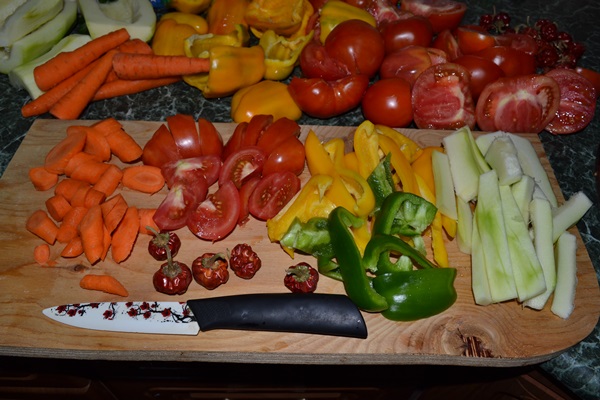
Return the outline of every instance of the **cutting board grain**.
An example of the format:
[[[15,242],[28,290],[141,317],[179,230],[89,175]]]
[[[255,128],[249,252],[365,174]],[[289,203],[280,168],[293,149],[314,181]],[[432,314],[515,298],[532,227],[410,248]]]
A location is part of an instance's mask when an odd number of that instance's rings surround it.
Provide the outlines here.
[[[177,260],[191,264],[194,258],[207,251],[224,251],[241,242],[249,243],[263,259],[263,267],[252,280],[243,280],[233,275],[227,284],[209,292],[193,282],[186,294],[175,298],[155,292],[150,278],[159,265],[146,252],[148,237],[140,236],[130,258],[119,265],[109,260],[91,267],[84,259],[68,260],[59,258],[56,267],[41,267],[33,261],[33,247],[41,242],[25,230],[25,221],[32,211],[42,207],[50,192],[36,192],[27,177],[28,169],[41,163],[49,149],[63,137],[68,124],[89,124],[94,121],[36,120],[0,181],[0,355],[90,359],[198,361],[215,362],[346,364],[427,364],[501,366],[527,365],[550,359],[585,338],[596,325],[600,311],[600,298],[597,276],[576,228],[572,230],[578,237],[578,285],[574,312],[567,321],[553,315],[547,306],[542,312],[525,309],[514,301],[484,307],[475,305],[470,288],[470,258],[459,252],[454,242],[448,242],[451,263],[458,271],[456,282],[458,300],[449,310],[428,319],[414,322],[392,322],[377,314],[364,314],[369,333],[366,340],[304,334],[232,331],[210,331],[195,337],[129,334],[84,330],[62,325],[43,317],[42,309],[58,304],[124,300],[111,295],[80,289],[77,283],[86,272],[105,273],[115,276],[128,288],[131,300],[178,300],[244,293],[287,292],[282,283],[286,267],[302,260],[315,263],[311,258],[298,255],[293,260],[267,238],[264,222],[252,220],[222,241],[211,243],[197,239],[185,229],[179,231],[184,243]],[[123,121],[124,127],[140,144],[144,144],[161,123],[157,122]],[[439,145],[447,131],[400,130],[422,145]],[[330,126],[302,126],[302,138],[311,128],[323,139],[352,134],[355,128]],[[142,207],[156,207],[165,193],[147,196],[123,189],[122,193],[130,204]],[[563,198],[537,136],[529,136],[550,176],[558,198]],[[317,290],[322,293],[344,293],[341,283],[322,277]],[[215,124],[225,139],[231,135],[234,124]],[[52,250],[55,257],[61,249],[56,245]]]

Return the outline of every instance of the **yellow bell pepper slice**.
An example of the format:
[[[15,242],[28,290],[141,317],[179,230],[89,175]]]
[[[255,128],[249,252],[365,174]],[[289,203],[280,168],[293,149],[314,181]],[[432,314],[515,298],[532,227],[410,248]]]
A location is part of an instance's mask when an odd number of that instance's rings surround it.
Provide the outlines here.
[[[324,149],[328,154],[333,163],[335,169],[341,168],[345,168],[344,158],[345,152],[345,141],[341,138],[337,137],[329,140],[323,144]]]
[[[359,163],[358,158],[355,152],[353,150],[352,152],[348,152],[344,154],[343,160],[345,168],[349,169],[357,173],[359,173]]]
[[[419,156],[411,163],[414,173],[420,176],[425,182],[430,190],[435,194],[435,188],[433,171],[432,164],[432,152],[437,151],[444,152],[443,148],[438,146],[429,146],[424,148],[423,148]]]
[[[295,121],[302,117],[302,112],[293,99],[287,89],[287,85],[278,81],[264,80],[241,89],[233,95],[231,103],[231,118],[237,123],[248,122],[256,115],[272,115],[275,120],[285,117]]]
[[[380,162],[379,143],[379,135],[375,129],[375,125],[371,122],[366,120],[357,127],[354,133],[354,151],[356,154],[358,161],[359,174],[364,178],[367,179]]]
[[[365,179],[359,174],[349,169],[344,168],[340,168],[335,170],[354,199],[355,203],[353,208],[347,209],[360,217],[366,217],[372,212],[375,206],[375,197],[366,179]]]
[[[185,24],[193,27],[197,34],[206,34],[208,31],[208,24],[205,18],[202,17],[202,16],[187,12],[173,11],[175,12],[169,12],[163,15],[160,19],[159,24],[163,21],[172,19],[173,20],[180,24]]]
[[[431,240],[434,261],[441,267],[449,267],[449,261],[448,254],[443,236],[442,227],[442,213],[438,210],[430,226]],[[423,198],[435,205],[435,197],[428,187],[424,179],[417,175],[416,180],[419,186]]]
[[[412,194],[420,195],[420,191],[412,168],[408,160],[395,142],[390,137],[383,135],[379,135],[379,144],[382,152],[386,155],[391,153],[391,163],[394,170],[394,173],[398,178],[404,192],[414,193]]]
[[[409,161],[411,163],[419,156],[422,150],[420,146],[414,141],[405,135],[398,131],[394,129],[387,126],[377,124],[375,128],[377,132],[394,140],[394,141]]]
[[[325,3],[321,9],[320,18],[320,34],[319,38],[322,44],[324,44],[327,37],[336,26],[342,22],[353,19],[359,19],[367,23],[376,28],[377,23],[373,15],[367,11],[342,1],[332,0]]]

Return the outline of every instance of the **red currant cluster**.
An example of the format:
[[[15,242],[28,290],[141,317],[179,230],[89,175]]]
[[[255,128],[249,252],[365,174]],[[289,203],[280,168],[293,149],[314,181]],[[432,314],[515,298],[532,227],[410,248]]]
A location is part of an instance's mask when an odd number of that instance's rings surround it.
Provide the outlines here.
[[[543,69],[549,69],[558,67],[575,68],[578,61],[586,49],[582,43],[574,41],[571,35],[565,31],[561,31],[555,23],[547,19],[539,19],[532,25],[519,25],[515,28],[510,26],[511,18],[507,13],[502,12],[491,14],[485,14],[480,17],[479,26],[493,34],[516,33],[525,34],[533,38],[537,45],[536,60],[537,66]]]

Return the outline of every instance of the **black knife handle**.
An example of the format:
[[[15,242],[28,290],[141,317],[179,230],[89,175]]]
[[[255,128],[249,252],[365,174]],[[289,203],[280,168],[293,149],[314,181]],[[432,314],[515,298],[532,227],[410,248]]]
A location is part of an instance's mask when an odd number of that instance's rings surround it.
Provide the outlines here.
[[[311,294],[277,293],[275,294],[246,294],[191,300],[187,301],[202,331],[206,331],[218,329],[239,330],[257,330],[261,331],[305,333],[362,338],[367,338],[367,329],[362,314],[356,306],[347,296],[334,294]]]

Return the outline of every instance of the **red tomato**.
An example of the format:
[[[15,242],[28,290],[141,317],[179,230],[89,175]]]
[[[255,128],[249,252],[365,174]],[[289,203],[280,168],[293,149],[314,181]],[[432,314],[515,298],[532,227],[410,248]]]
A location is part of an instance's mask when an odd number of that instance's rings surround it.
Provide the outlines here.
[[[248,221],[250,213],[248,208],[248,204],[250,196],[260,181],[262,177],[255,176],[248,180],[244,183],[239,191],[240,203],[240,212],[238,218],[238,225],[244,225]]]
[[[297,122],[286,117],[282,117],[273,122],[263,133],[259,139],[257,145],[260,148],[268,155],[282,143],[287,140],[289,136],[298,137],[300,134],[300,126]]]
[[[582,130],[590,123],[594,116],[595,112],[597,94],[593,85],[590,81],[573,70],[561,68],[549,71],[545,75],[554,79],[557,83],[560,89],[560,100],[558,109],[555,116],[546,127],[546,130],[554,134],[571,134]]]
[[[249,147],[242,148],[231,154],[224,162],[218,180],[219,186],[222,186],[229,181],[233,182],[235,187],[239,189],[247,180],[254,176],[260,176],[266,159],[264,152],[256,146],[251,146]]]
[[[250,196],[248,204],[248,208],[251,214],[256,218],[263,220],[269,219],[275,216],[294,196],[300,190],[301,184],[300,179],[293,173],[289,171],[282,171],[264,175]]]
[[[166,182],[168,187],[172,187],[176,183],[191,184],[196,180],[198,176],[203,176],[209,187],[218,180],[219,175],[222,164],[220,157],[215,155],[207,155],[196,157],[172,161],[164,164],[161,168],[161,172]]]
[[[402,10],[408,11],[414,14],[426,17],[431,23],[434,33],[438,33],[446,29],[455,29],[460,23],[467,9],[466,4],[450,0],[403,0],[401,3]]]
[[[199,118],[197,122],[198,124],[198,130],[200,147],[202,151],[202,155],[215,155],[221,157],[223,150],[223,140],[220,134],[217,130],[213,123],[208,120],[204,118]]]
[[[470,74],[470,87],[473,100],[476,101],[486,85],[504,76],[504,73],[501,68],[491,61],[474,55],[465,55],[455,59],[453,62],[466,68]]]
[[[303,74],[306,78],[321,78],[327,80],[336,80],[344,77],[350,75],[350,71],[348,67],[342,64],[337,60],[329,56],[325,47],[316,41],[312,41],[307,44],[300,55],[299,63]]]
[[[430,22],[425,18],[416,16],[405,19],[400,19],[386,23],[380,30],[385,44],[385,53],[388,54],[405,47],[415,45],[426,47],[430,46],[433,38],[433,31]]]
[[[489,33],[478,26],[468,25],[470,26],[460,26],[453,31],[462,54],[472,54],[490,47],[494,46],[496,42],[495,38]]]
[[[231,137],[229,138],[224,146],[222,153],[222,159],[224,160],[228,158],[232,154],[237,151],[241,149],[246,130],[248,126],[248,122],[243,121],[239,123],[236,127]]]
[[[152,137],[143,148],[142,161],[145,165],[155,166],[160,168],[164,163],[175,160],[179,160],[180,156],[177,147],[173,138],[169,130],[166,125],[162,124],[155,132]]]
[[[281,143],[270,153],[265,162],[262,173],[265,175],[275,172],[286,171],[290,171],[297,175],[300,175],[304,169],[305,161],[305,148],[303,143],[295,136],[289,136],[286,140]]]
[[[180,155],[183,158],[189,158],[198,156],[202,154],[200,146],[197,127],[195,119],[191,115],[181,114],[174,114],[176,115],[167,116],[166,119],[169,129],[177,147]]]
[[[375,124],[379,124],[391,127],[406,127],[411,123],[413,116],[411,98],[411,85],[405,80],[401,78],[388,78],[384,79],[380,79],[368,88],[362,100],[362,111],[365,118]]]
[[[434,48],[444,51],[447,55],[448,60],[451,61],[462,55],[460,48],[456,39],[450,30],[444,30],[437,35],[433,42],[431,46]]]
[[[515,133],[538,133],[544,129],[554,116],[558,109],[560,98],[560,90],[558,84],[551,78],[543,75],[533,74],[532,75],[501,78],[486,86],[479,97],[476,108],[477,124],[482,131],[496,131],[500,130]]]
[[[597,97],[598,96],[600,96],[600,73],[590,69],[580,67],[576,67],[575,70],[578,73],[583,76],[590,81],[593,85],[595,89]]]
[[[273,116],[264,114],[257,114],[252,117],[248,123],[245,134],[243,138],[241,146],[243,147],[250,146],[256,146],[258,141],[260,137],[268,126],[272,124],[273,120]]]
[[[418,76],[426,69],[433,65],[447,62],[445,53],[437,49],[427,48],[420,46],[409,46],[387,55],[382,62],[380,70],[380,78],[401,78],[413,85]]]
[[[470,79],[469,72],[461,65],[450,63],[445,63],[432,66],[423,72],[417,79],[413,87],[412,96],[412,103],[415,123],[421,129],[457,129],[466,125],[473,129],[475,122],[475,111],[470,90]]]
[[[179,182],[175,183],[170,189],[166,197],[161,203],[154,214],[153,219],[156,224],[161,231],[168,231],[180,229],[186,225],[187,218],[191,211],[197,207],[197,205],[205,199],[208,191],[208,186],[206,182],[202,177],[198,177],[194,183],[186,184]]]
[[[493,46],[473,54],[480,57],[485,58],[493,62],[503,70],[506,77],[525,75],[529,75],[536,72],[536,64],[534,56],[513,48],[504,46]]]
[[[355,19],[351,19],[342,22],[335,27],[326,38],[324,45],[327,54],[349,70],[350,74],[362,74],[372,77],[378,72],[380,65],[385,53],[385,47],[383,39],[380,33],[376,28],[361,20]]]
[[[535,40],[532,36],[526,34],[520,33],[505,33],[495,37],[497,45],[510,47],[515,49],[526,53],[531,55],[535,55],[538,50],[538,46]]]
[[[240,210],[240,197],[237,189],[232,181],[227,181],[215,192],[207,196],[195,209],[191,211],[187,218],[187,226],[193,234],[202,239],[214,241],[222,239],[232,232],[237,223]]]
[[[315,78],[307,79],[294,77],[288,86],[288,90],[291,96],[301,110],[308,115],[318,118],[330,118],[347,112],[358,106],[369,84],[369,77],[366,75],[351,75],[335,81],[326,81],[322,79]]]

